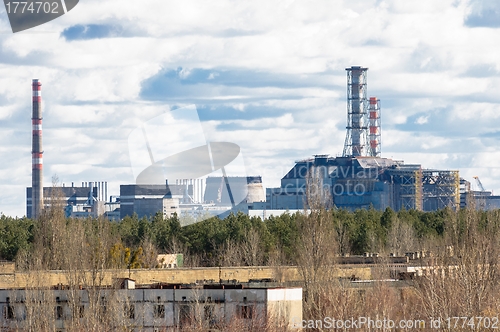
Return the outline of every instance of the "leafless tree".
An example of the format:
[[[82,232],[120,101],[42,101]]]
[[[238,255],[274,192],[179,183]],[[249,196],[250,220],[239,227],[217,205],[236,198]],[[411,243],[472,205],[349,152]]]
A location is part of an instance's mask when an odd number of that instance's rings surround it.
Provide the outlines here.
[[[259,233],[256,229],[252,228],[246,234],[244,242],[241,244],[242,258],[246,265],[251,266],[258,266],[263,264],[264,259],[262,249],[262,243],[261,238]]]
[[[388,251],[396,256],[400,255],[404,255],[406,252],[415,251],[418,249],[416,245],[416,234],[414,230],[413,226],[403,221],[396,217],[393,221],[388,236]]]
[[[306,199],[310,212],[304,211],[304,214],[298,218],[299,239],[296,248],[296,262],[304,282],[305,306],[305,310],[308,315],[312,317],[322,313],[324,306],[323,302],[325,292],[329,289],[329,283],[334,280],[337,243],[331,215],[328,209],[331,199],[328,191],[323,188],[323,180],[319,172],[317,172],[312,168],[308,174],[307,178],[306,193]]]
[[[488,220],[482,220],[480,215],[484,212],[469,209],[458,212],[448,211],[445,235],[446,246],[441,246],[440,250],[425,268],[425,276],[419,280],[417,288],[423,303],[423,310],[429,316],[455,317],[466,317],[480,316],[490,309],[495,300],[498,293],[498,272],[499,245],[498,241],[499,229],[499,220],[497,216]]]

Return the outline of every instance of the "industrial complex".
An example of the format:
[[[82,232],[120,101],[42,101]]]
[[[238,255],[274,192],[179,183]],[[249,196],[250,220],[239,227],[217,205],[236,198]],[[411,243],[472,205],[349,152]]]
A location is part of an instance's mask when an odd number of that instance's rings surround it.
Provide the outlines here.
[[[471,190],[471,183],[460,177],[458,170],[425,169],[419,164],[406,164],[402,161],[381,157],[381,115],[380,100],[376,97],[368,97],[367,82],[367,67],[353,66],[347,69],[347,117],[346,136],[342,155],[337,157],[321,154],[298,161],[282,179],[280,187],[263,189],[261,176],[225,176],[206,176],[195,179],[164,179],[164,184],[133,184],[121,185],[119,195],[108,196],[106,182],[84,182],[81,187],[43,187],[41,83],[37,79],[33,79],[33,108],[32,187],[27,188],[26,215],[30,218],[37,218],[44,207],[52,204],[55,197],[64,205],[67,217],[102,216],[112,219],[118,219],[136,214],[140,217],[150,217],[161,211],[165,217],[173,215],[188,215],[195,218],[206,215],[223,217],[232,212],[240,211],[254,215],[264,215],[311,208],[311,197],[320,198],[325,206],[351,210],[373,208],[383,210],[389,207],[395,211],[414,209],[425,211],[433,211],[447,207],[457,209],[473,205],[481,209],[500,208],[500,197],[484,190],[479,178],[475,177],[479,190]]]

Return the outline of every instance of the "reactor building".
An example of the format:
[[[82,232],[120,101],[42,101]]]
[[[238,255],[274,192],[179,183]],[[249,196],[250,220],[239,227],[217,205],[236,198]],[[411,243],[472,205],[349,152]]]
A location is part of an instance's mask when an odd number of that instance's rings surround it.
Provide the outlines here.
[[[267,188],[265,209],[291,210],[308,208],[312,192],[306,188],[313,182],[321,188],[321,196],[327,196],[332,206],[353,210],[372,207],[381,210],[389,207],[394,210],[409,209],[432,211],[448,207],[455,209],[460,208],[460,179],[458,170],[423,169],[421,165],[415,164],[406,165],[401,161],[381,157],[381,140],[380,101],[375,97],[368,98],[367,89],[367,67],[353,66],[347,69],[347,130],[342,157],[331,157],[327,155],[316,155],[312,158],[297,161],[292,169],[283,177],[279,188]]]

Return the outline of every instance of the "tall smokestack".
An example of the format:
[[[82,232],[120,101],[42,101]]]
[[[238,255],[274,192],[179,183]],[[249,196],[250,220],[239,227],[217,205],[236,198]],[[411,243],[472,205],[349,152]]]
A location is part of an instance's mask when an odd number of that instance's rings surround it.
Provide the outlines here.
[[[41,84],[37,79],[33,79],[32,84],[32,161],[32,213],[31,215],[33,219],[38,219],[43,208],[43,161],[42,154],[43,156],[42,143],[42,111],[41,88]]]
[[[375,97],[369,97],[369,125],[370,125],[369,129],[370,147],[371,151],[370,156],[376,157],[380,157],[381,153],[381,138],[380,115],[380,100]]]

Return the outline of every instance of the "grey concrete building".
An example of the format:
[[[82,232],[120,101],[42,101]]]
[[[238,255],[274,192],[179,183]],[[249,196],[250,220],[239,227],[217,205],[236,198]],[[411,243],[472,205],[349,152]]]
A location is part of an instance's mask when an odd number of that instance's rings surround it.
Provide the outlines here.
[[[317,155],[312,158],[299,161],[294,166],[281,180],[281,186],[277,188],[267,188],[265,209],[292,210],[308,208],[308,183],[312,183],[317,195],[319,192],[326,205],[352,210],[372,207],[381,210],[389,207],[397,211],[401,209],[413,209],[431,211],[446,207],[459,208],[460,204],[460,192],[458,171],[422,169],[420,165],[406,165],[402,162],[386,158],[370,157],[331,157],[327,155]],[[309,195],[316,195],[309,190]]]
[[[81,187],[75,186],[73,182],[70,186],[43,187],[43,208],[47,208],[57,203],[65,209],[66,217],[95,217],[102,216],[112,208],[117,208],[115,207],[106,206],[107,188],[107,182],[99,182],[82,182]],[[33,191],[31,186],[26,189],[26,216],[32,219],[32,199]]]
[[[97,324],[116,330],[139,331],[160,331],[194,327],[206,330],[230,327],[236,329],[263,330],[267,325],[289,330],[298,330],[302,321],[302,288],[244,288],[240,285],[210,285],[198,288],[181,288],[170,286],[170,289],[152,288],[135,288],[134,280],[126,279],[123,284],[128,289],[66,290],[28,290],[24,289],[12,290],[0,290],[0,309],[2,313],[0,325],[3,330],[24,330],[43,318],[46,322],[48,328],[53,326],[55,331],[65,331],[77,320],[83,327],[90,319],[95,319],[95,313],[99,312]]]
[[[189,187],[178,185],[164,184],[166,185],[120,185],[120,218],[127,216],[131,216],[135,213],[139,218],[146,217],[151,217],[161,210],[164,216],[169,217],[175,213],[180,214],[179,205],[187,193],[189,195]]]

